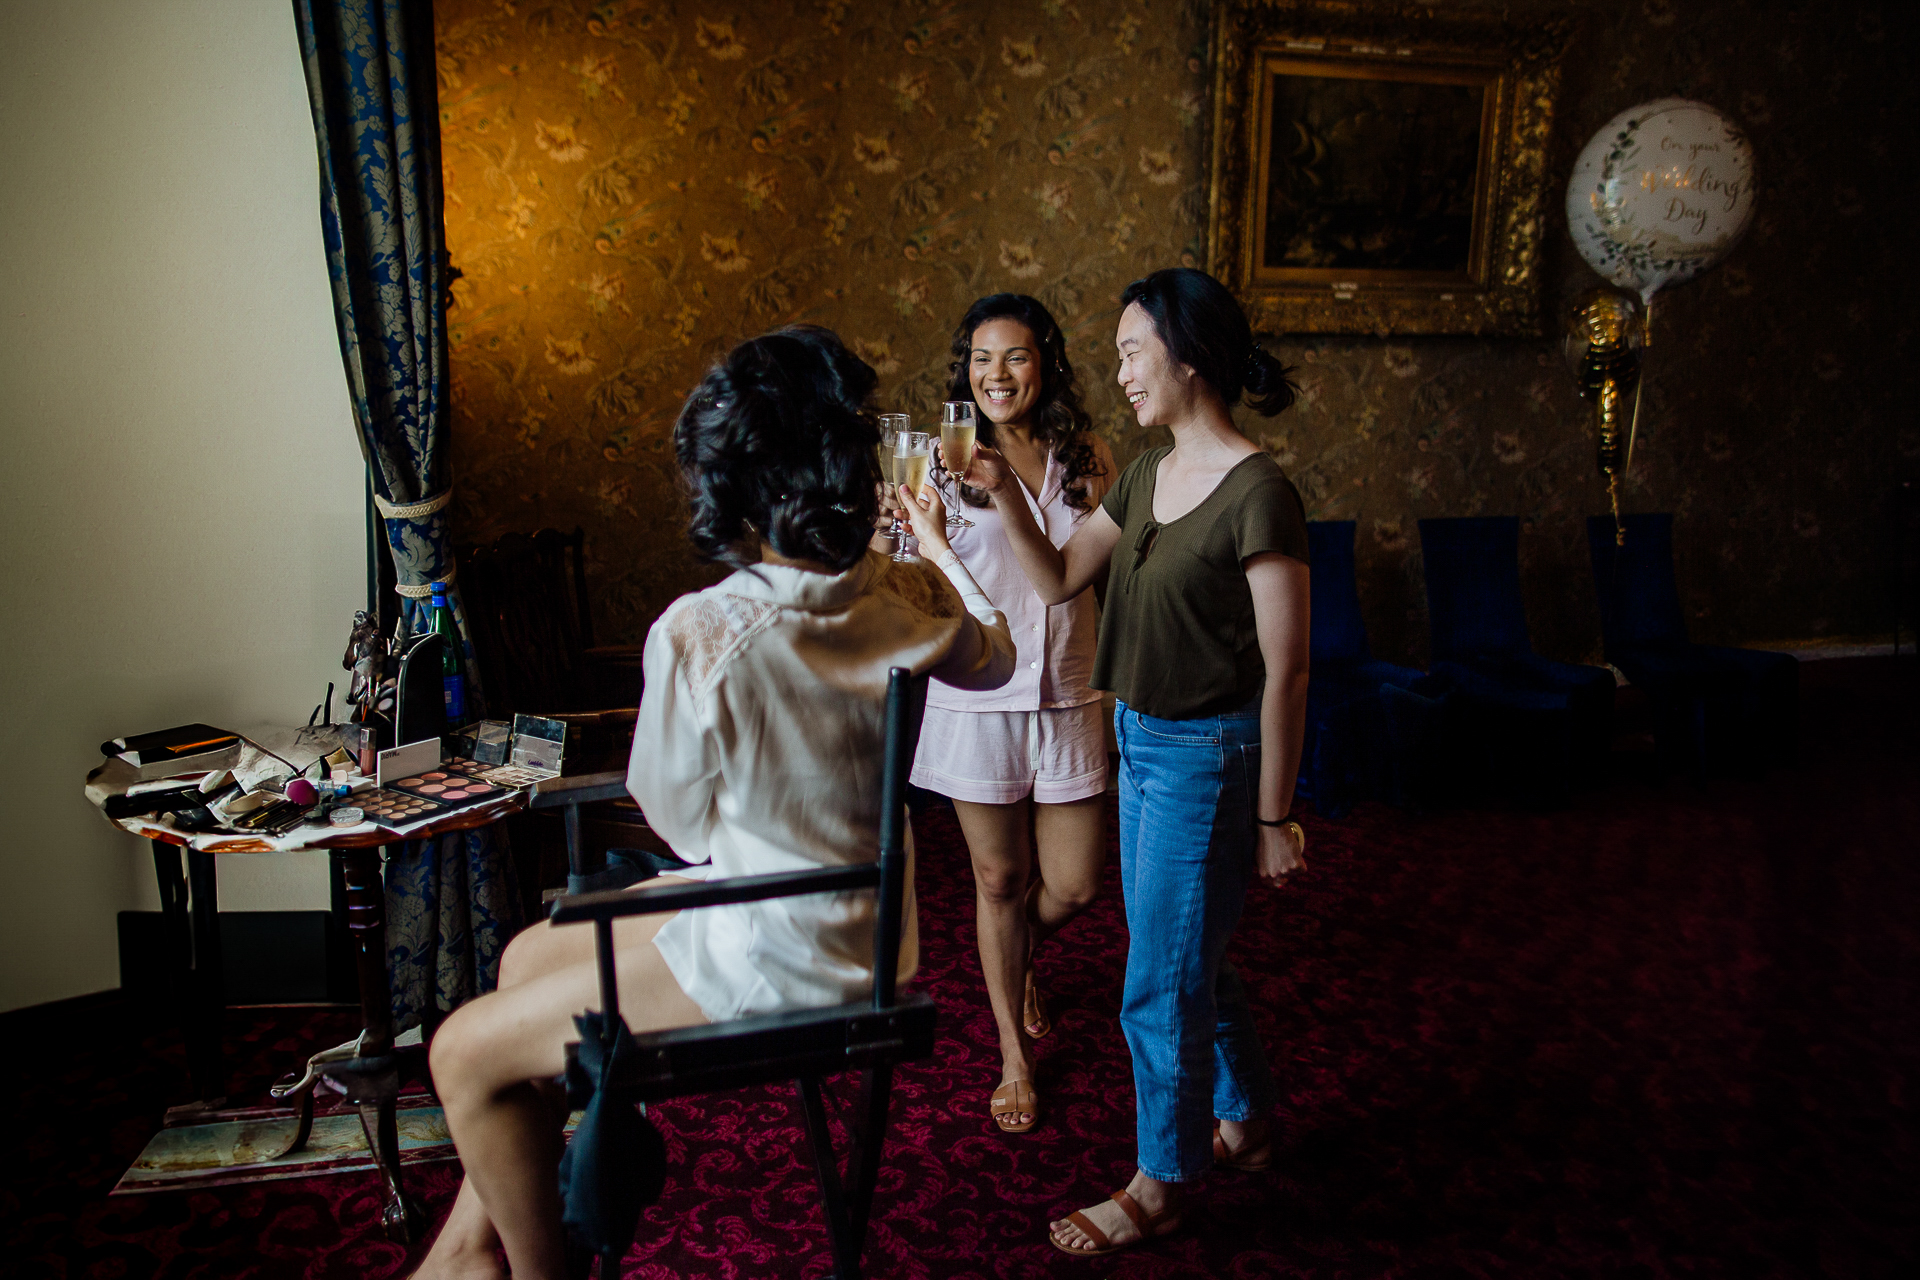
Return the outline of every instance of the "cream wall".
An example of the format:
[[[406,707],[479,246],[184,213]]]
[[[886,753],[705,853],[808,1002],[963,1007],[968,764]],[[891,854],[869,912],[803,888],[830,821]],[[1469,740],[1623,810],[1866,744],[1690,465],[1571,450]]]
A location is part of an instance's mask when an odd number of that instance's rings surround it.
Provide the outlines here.
[[[101,739],[193,720],[229,725],[305,718],[338,668],[352,611],[364,595],[362,466],[346,401],[318,223],[315,148],[290,4],[279,0],[0,0],[0,529],[0,703],[8,714],[0,770],[0,1011],[118,986],[115,912],[156,902],[148,846],[110,830],[81,797]],[[223,909],[325,907],[324,855],[221,859]]]

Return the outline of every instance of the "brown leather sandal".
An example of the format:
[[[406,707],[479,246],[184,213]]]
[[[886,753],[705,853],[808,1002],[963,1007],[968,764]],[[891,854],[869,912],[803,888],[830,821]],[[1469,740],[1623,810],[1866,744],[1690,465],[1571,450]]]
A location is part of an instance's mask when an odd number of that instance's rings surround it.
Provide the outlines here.
[[[1002,1133],[1013,1134],[1026,1133],[1036,1126],[1041,1116],[1039,1096],[1029,1080],[1015,1080],[1002,1085],[993,1091],[990,1097],[990,1116],[997,1129]],[[1024,1123],[1013,1121],[1012,1116],[1026,1114],[1031,1118]]]
[[[1095,1243],[1093,1249],[1083,1249],[1063,1244],[1050,1230],[1049,1241],[1060,1252],[1079,1257],[1100,1257],[1137,1245],[1143,1245],[1174,1233],[1180,1227],[1179,1206],[1172,1206],[1157,1214],[1147,1215],[1124,1189],[1110,1195],[1140,1232],[1140,1239],[1116,1245],[1080,1211],[1069,1212],[1065,1221],[1079,1230]]]
[[[1270,1168],[1273,1160],[1271,1126],[1267,1138],[1259,1144],[1235,1154],[1228,1150],[1220,1131],[1220,1121],[1214,1121],[1212,1146],[1214,1165],[1243,1172],[1259,1172]]]
[[[1029,967],[1026,971],[1022,1014],[1023,1028],[1030,1039],[1036,1041],[1046,1037],[1052,1031],[1052,1024],[1044,998],[1037,986],[1033,969]]]

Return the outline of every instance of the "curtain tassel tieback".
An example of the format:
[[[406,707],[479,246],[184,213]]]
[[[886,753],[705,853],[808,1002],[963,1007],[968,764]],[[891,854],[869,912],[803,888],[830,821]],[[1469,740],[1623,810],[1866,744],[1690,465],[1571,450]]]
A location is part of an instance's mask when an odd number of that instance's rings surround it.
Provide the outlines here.
[[[397,504],[375,493],[371,496],[376,508],[384,519],[420,519],[443,510],[450,504],[452,491],[450,486],[439,493],[416,502]]]
[[[450,486],[438,493],[413,503],[395,503],[375,493],[371,497],[377,510],[384,519],[420,520],[444,510],[450,503],[453,490]],[[434,580],[419,584],[397,583],[394,587],[395,593],[406,599],[430,599],[436,584],[447,587],[455,580],[457,567],[449,554],[448,562],[443,573]]]
[[[450,587],[457,575],[457,565],[450,560],[444,572],[435,582],[417,585],[395,583],[393,590],[400,596],[410,599],[429,599],[437,587]]]

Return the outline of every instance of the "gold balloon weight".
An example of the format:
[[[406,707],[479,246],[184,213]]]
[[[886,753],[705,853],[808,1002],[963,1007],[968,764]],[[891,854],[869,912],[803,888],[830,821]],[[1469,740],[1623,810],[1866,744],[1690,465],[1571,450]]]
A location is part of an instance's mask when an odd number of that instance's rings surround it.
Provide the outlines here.
[[[1574,372],[1582,398],[1591,402],[1599,470],[1607,481],[1616,534],[1616,545],[1624,546],[1624,527],[1620,507],[1620,485],[1629,467],[1639,411],[1642,357],[1647,337],[1646,312],[1635,296],[1605,288],[1583,295],[1575,303],[1568,318],[1564,352]]]

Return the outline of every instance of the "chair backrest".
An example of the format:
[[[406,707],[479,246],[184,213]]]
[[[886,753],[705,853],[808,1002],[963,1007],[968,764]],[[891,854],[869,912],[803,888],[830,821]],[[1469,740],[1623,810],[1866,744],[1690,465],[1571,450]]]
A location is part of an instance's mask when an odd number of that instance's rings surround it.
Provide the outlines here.
[[[584,532],[577,527],[571,534],[552,529],[503,535],[492,543],[464,549],[460,557],[460,582],[474,653],[486,693],[489,713],[498,718],[517,712],[544,714],[590,710],[593,693],[584,677],[583,651],[594,645],[583,565]]]
[[[1307,525],[1311,569],[1310,580],[1311,620],[1310,661],[1365,660],[1372,656],[1358,597],[1354,551],[1356,524],[1352,521],[1310,521]]]
[[[876,924],[873,1007],[881,1010],[894,1004],[906,864],[905,838],[907,787],[928,694],[928,676],[913,677],[906,668],[891,668],[885,704],[885,740],[881,792],[882,811],[879,858],[878,915]]]
[[[1518,518],[1510,517],[1423,519],[1420,523],[1433,659],[1459,659],[1481,654],[1525,655],[1532,652],[1520,589],[1518,562]]]
[[[1673,565],[1671,513],[1649,513],[1623,516],[1625,545],[1617,545],[1614,522],[1611,516],[1589,516],[1587,532],[1606,651],[1634,646],[1686,644],[1688,637]]]

